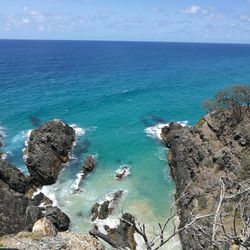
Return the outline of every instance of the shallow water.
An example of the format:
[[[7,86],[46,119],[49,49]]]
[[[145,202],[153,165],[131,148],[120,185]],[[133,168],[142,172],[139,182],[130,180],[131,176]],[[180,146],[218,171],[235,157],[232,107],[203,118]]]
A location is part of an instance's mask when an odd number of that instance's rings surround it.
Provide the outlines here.
[[[120,189],[126,190],[126,194],[116,214],[120,214],[122,209],[134,214],[141,220],[152,226],[165,219],[171,206],[174,187],[166,161],[166,149],[158,139],[161,126],[170,121],[186,121],[192,125],[204,114],[201,104],[204,99],[210,97],[219,89],[233,83],[248,83],[250,78],[250,45],[158,43],[43,41],[13,41],[1,40],[0,45],[0,126],[5,135],[5,149],[8,159],[25,172],[26,168],[23,159],[23,150],[28,131],[38,125],[51,119],[59,118],[70,124],[74,124],[78,135],[70,163],[64,169],[55,185],[44,188],[44,192],[49,194],[64,211],[69,214],[72,221],[72,230],[85,233],[90,227],[90,208],[95,202],[103,199],[108,193]],[[74,186],[84,160],[90,154],[96,155],[98,164],[95,171],[84,179],[81,185],[82,192],[74,194]],[[123,165],[130,166],[131,175],[118,182],[115,177],[115,171]],[[173,241],[170,249],[173,249]]]

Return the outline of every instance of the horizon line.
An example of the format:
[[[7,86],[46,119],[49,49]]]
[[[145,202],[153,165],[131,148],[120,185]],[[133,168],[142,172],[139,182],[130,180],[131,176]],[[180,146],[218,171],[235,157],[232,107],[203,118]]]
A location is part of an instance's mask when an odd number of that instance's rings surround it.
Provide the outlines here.
[[[42,39],[30,38],[0,38],[0,41],[63,41],[68,42],[66,41],[77,42],[124,42],[147,43],[176,43],[195,44],[211,44],[238,45],[250,45],[250,42],[214,42],[196,41],[193,42],[189,41],[163,41],[151,40],[153,41],[145,40],[106,40],[92,39],[94,40],[88,39],[52,39],[46,38]]]

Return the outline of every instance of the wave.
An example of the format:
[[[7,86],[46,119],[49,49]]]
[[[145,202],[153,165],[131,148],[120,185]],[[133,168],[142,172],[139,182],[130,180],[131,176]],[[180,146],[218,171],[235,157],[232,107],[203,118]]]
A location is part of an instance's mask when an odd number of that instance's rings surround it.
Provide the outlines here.
[[[80,127],[75,124],[72,124],[69,126],[73,128],[75,132],[77,137],[80,137],[85,135],[86,131],[85,129]]]
[[[33,197],[41,192],[42,193],[52,201],[52,205],[54,206],[58,206],[58,202],[56,198],[55,192],[53,192],[52,186],[44,186],[41,188],[36,190],[38,191],[34,192],[32,198],[35,198]]]
[[[162,128],[166,127],[164,126],[169,126],[169,123],[159,123],[153,126],[151,126],[145,129],[145,131],[147,135],[147,136],[152,137],[156,139],[162,140],[161,134],[162,132]],[[179,123],[182,127],[183,125],[183,127],[188,125],[188,121],[179,121],[176,123]]]

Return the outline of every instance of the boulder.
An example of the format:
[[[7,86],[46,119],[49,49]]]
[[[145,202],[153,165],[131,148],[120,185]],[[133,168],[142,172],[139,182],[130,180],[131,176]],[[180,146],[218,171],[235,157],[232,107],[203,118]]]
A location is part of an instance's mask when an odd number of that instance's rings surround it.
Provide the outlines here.
[[[36,237],[40,238],[45,236],[49,236],[52,237],[56,236],[57,232],[56,228],[55,227],[51,221],[46,218],[41,218],[41,219],[37,221],[34,225],[32,229],[32,231],[36,236]]]
[[[69,217],[64,213],[57,207],[56,207],[48,206],[50,207],[46,207],[45,210],[44,216],[52,222],[59,232],[60,231],[65,231],[69,229],[70,221]]]
[[[55,183],[61,170],[63,167],[63,163],[66,163],[69,159],[69,153],[72,148],[75,137],[75,132],[73,128],[63,123],[62,121],[55,120],[47,123],[31,132],[28,143],[28,146],[25,152],[27,156],[26,163],[32,180],[37,186],[48,185]]]

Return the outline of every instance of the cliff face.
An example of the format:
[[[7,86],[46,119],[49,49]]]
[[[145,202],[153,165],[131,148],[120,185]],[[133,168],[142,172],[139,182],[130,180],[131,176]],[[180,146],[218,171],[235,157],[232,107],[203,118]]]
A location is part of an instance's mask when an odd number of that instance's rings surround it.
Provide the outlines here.
[[[244,244],[250,244],[248,237],[250,228],[247,224],[250,220],[250,195],[249,191],[250,183],[250,110],[244,109],[242,113],[242,117],[236,121],[234,115],[229,111],[222,111],[209,114],[205,116],[193,127],[183,127],[173,122],[169,126],[162,129],[162,138],[169,150],[168,157],[170,167],[173,178],[176,184],[176,204],[180,219],[180,228],[188,223],[198,216],[212,214],[211,216],[198,220],[189,228],[180,233],[180,238],[182,243],[183,249],[213,249],[217,247],[227,249],[233,244],[240,246],[240,241]]]

